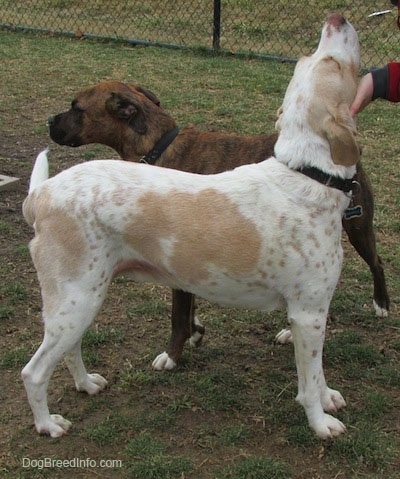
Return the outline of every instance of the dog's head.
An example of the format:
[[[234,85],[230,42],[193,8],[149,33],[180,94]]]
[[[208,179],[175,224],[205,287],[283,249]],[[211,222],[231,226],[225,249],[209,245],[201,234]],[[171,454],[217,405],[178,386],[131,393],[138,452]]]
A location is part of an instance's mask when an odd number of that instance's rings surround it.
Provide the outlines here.
[[[328,17],[324,25],[317,50],[310,56],[301,58],[297,63],[293,77],[288,87],[283,104],[278,113],[277,129],[281,132],[276,149],[276,156],[284,155],[289,164],[288,155],[293,155],[293,147],[290,152],[287,143],[298,142],[297,149],[298,159],[295,152],[291,166],[297,168],[300,161],[304,162],[305,156],[315,157],[315,162],[319,161],[318,156],[324,156],[321,152],[329,146],[329,156],[335,165],[348,166],[354,165],[360,158],[360,149],[356,139],[356,128],[354,120],[350,115],[349,108],[356,94],[357,79],[360,63],[358,36],[352,25],[339,14],[335,13]]]
[[[141,86],[114,81],[108,81],[86,88],[76,95],[72,102],[69,110],[49,118],[49,130],[51,138],[58,144],[75,147],[92,143],[101,143],[113,147],[116,140],[122,136],[124,131],[128,129],[139,135],[146,135],[148,127],[148,119],[151,115],[152,110],[161,110],[159,100],[155,94]]]

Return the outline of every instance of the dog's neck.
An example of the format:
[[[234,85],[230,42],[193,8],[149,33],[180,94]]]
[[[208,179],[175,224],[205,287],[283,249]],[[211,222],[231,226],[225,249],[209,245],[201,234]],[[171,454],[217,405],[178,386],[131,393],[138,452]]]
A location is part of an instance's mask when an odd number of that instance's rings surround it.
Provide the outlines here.
[[[175,139],[179,132],[179,127],[175,127],[175,128],[171,130],[164,134],[161,138],[149,152],[140,159],[140,163],[146,163],[151,165],[155,165],[161,156],[168,147]]]
[[[307,134],[297,131],[291,126],[288,130],[284,129],[280,132],[274,149],[274,153],[277,160],[293,170],[298,170],[305,167],[316,169],[329,176],[346,179],[351,179],[354,175],[356,171],[355,165],[349,166],[334,164],[331,159],[331,153],[329,145],[314,132],[308,129]],[[295,136],[297,139],[296,143],[292,142]]]
[[[354,189],[357,183],[354,177],[347,179],[340,178],[340,177],[328,174],[317,168],[313,167],[302,167],[295,170],[306,176],[326,186],[340,190],[346,193],[348,193]]]
[[[123,160],[139,162],[144,157],[151,154],[151,151],[159,149],[162,156],[163,137],[168,140],[170,133],[177,129],[177,125],[175,121],[166,111],[150,102],[146,111],[144,132],[138,132],[130,124],[126,123],[124,129],[121,130],[120,135],[115,135],[107,145],[113,148],[119,155]],[[164,151],[168,145],[166,140]],[[148,162],[154,164],[150,158]],[[162,146],[158,149],[158,143]]]

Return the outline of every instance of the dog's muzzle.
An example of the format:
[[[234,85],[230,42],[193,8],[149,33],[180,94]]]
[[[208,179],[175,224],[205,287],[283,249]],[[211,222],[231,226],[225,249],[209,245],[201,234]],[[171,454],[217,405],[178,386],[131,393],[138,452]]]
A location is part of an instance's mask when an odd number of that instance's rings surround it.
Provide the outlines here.
[[[81,119],[71,121],[70,116],[63,114],[58,115],[52,115],[48,117],[47,122],[51,139],[60,145],[74,147],[80,146],[84,144],[81,137],[80,133],[81,129]]]

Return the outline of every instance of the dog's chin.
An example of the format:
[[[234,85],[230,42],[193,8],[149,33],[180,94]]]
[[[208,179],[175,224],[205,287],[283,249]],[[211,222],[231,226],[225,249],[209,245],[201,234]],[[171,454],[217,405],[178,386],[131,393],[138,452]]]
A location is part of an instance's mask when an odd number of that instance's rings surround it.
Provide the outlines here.
[[[83,143],[82,143],[78,141],[73,141],[69,142],[63,142],[65,143],[59,142],[60,145],[72,147],[77,147],[82,146]]]
[[[64,136],[59,134],[55,132],[50,129],[49,134],[51,139],[56,143],[63,146],[76,147],[82,146],[84,144],[79,136],[69,137]]]

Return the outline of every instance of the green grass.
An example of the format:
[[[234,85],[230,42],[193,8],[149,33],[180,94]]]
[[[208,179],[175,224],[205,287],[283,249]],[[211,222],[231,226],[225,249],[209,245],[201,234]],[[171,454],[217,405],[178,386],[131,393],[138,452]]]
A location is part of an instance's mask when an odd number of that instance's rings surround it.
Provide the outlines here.
[[[360,334],[354,331],[349,330],[342,333],[336,334],[333,338],[326,342],[325,349],[325,356],[327,361],[331,361],[339,365],[345,363],[351,365],[353,370],[364,369],[360,372],[365,374],[365,368],[378,366],[385,359],[379,352],[376,346],[363,340]]]
[[[18,302],[26,299],[28,294],[25,286],[19,283],[13,283],[9,284],[5,284],[0,287],[0,294],[6,296],[11,304],[14,304]]]
[[[95,326],[87,331],[84,336],[82,342],[83,357],[88,366],[96,368],[104,364],[104,361],[101,354],[101,348],[106,346],[114,345],[112,346],[118,348],[123,341],[124,337],[124,333],[121,331],[112,327],[108,328],[100,328]]]
[[[263,478],[274,479],[289,479],[292,477],[288,469],[287,465],[279,461],[269,458],[250,457],[243,460],[234,466],[227,468],[226,471],[222,472],[221,479],[259,479]]]
[[[100,345],[107,344],[113,344],[117,345],[122,342],[124,337],[123,332],[113,328],[106,328],[102,329],[98,328],[94,328],[88,330],[85,334],[83,340],[83,348],[88,348],[97,349]]]
[[[238,424],[230,427],[226,427],[222,432],[221,430],[220,439],[222,445],[227,446],[234,446],[243,445],[247,443],[251,436],[251,432],[250,428],[246,425],[242,424]]]
[[[0,364],[3,369],[7,369],[12,368],[10,369],[20,368],[24,366],[28,362],[30,358],[29,352],[27,351],[25,347],[21,346],[10,350],[5,352],[2,356]]]
[[[0,306],[0,320],[7,319],[11,319],[13,316],[15,311],[13,307],[11,305],[7,304]]]
[[[112,416],[113,417],[108,417],[104,420],[99,422],[95,425],[91,427],[88,427],[84,433],[85,437],[94,442],[100,447],[104,447],[116,443],[119,439],[120,435],[125,429],[127,419],[117,413]]]
[[[25,244],[21,244],[23,245],[18,245],[15,249],[15,254],[19,256],[23,259],[27,259],[26,260],[30,259],[29,247]]]
[[[119,379],[120,383],[120,387],[123,389],[128,390],[133,387],[140,387],[146,384],[151,384],[154,380],[153,376],[150,372],[144,371],[138,371],[126,370],[121,372]]]
[[[7,234],[11,232],[11,228],[9,224],[3,221],[0,221],[0,232],[3,234]]]
[[[149,435],[142,435],[128,442],[126,447],[126,451],[129,458],[127,462],[127,467],[132,477],[143,479],[173,479],[179,477],[184,477],[185,472],[189,472],[194,468],[191,462],[188,458],[168,454],[166,445],[162,442]]]
[[[6,284],[0,285],[0,321],[10,319],[13,317],[15,310],[15,305],[27,299],[28,293],[26,287],[20,283],[10,283]]]
[[[127,309],[127,313],[128,317],[133,318],[141,317],[142,318],[151,320],[155,318],[159,318],[165,316],[167,312],[165,303],[158,301],[154,301],[154,299],[149,299],[147,302],[146,300],[142,302],[135,298],[135,301],[130,304]]]
[[[393,442],[392,436],[382,433],[376,425],[366,422],[357,426],[351,435],[340,438],[331,444],[329,454],[331,458],[335,455],[349,464],[352,468],[356,468],[361,471],[380,473],[385,471],[387,464],[392,462],[396,457],[398,451]]]
[[[154,438],[149,435],[144,434],[130,441],[126,447],[126,451],[129,456],[133,458],[139,458],[147,456],[151,456],[160,455],[164,453],[167,447],[160,441],[155,440]]]

